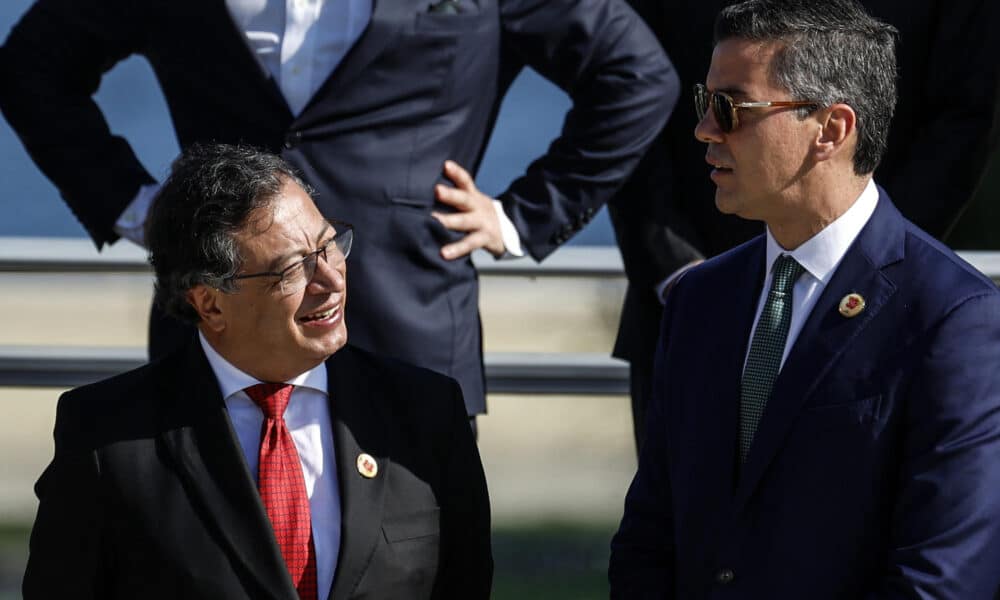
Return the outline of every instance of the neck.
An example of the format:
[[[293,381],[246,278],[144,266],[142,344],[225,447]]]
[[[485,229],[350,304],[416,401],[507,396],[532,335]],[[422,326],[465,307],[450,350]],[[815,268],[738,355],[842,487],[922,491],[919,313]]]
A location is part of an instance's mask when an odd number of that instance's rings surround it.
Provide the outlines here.
[[[313,364],[297,364],[293,365],[278,361],[275,357],[265,352],[253,351],[247,353],[245,347],[235,347],[231,344],[227,344],[225,337],[206,327],[198,326],[209,345],[226,361],[234,367],[260,381],[276,383],[291,380],[317,366],[324,361],[319,361]]]
[[[851,172],[850,176],[828,177],[817,177],[810,181],[804,183],[794,199],[785,203],[788,208],[780,215],[766,222],[768,228],[777,243],[785,250],[794,250],[813,237],[844,214],[853,205],[863,192],[871,175],[857,176]]]

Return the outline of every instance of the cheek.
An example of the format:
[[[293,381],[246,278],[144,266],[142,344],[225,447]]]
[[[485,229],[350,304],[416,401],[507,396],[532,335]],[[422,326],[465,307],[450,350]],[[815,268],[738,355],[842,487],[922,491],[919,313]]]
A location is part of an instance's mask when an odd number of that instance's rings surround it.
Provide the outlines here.
[[[294,316],[297,305],[293,302],[275,302],[268,304],[263,304],[252,307],[244,316],[251,334],[271,340],[289,338],[290,332],[294,335],[296,331]]]
[[[759,169],[755,175],[764,181],[779,185],[795,179],[802,168],[806,156],[800,144],[795,144],[788,135],[783,136],[775,136],[769,139],[763,139],[758,142],[758,148],[767,148],[767,151],[761,150],[758,156]]]

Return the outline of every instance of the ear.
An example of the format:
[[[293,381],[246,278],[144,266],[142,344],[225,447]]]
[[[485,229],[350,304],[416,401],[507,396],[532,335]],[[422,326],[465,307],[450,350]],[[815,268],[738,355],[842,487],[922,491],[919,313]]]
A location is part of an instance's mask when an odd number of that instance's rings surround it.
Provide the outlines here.
[[[203,284],[199,284],[187,291],[186,298],[189,303],[199,315],[203,325],[211,331],[218,333],[225,329],[226,319],[219,302],[222,292]]]
[[[847,104],[837,103],[820,112],[820,130],[815,143],[815,158],[820,161],[826,161],[855,148],[856,115],[853,109]]]

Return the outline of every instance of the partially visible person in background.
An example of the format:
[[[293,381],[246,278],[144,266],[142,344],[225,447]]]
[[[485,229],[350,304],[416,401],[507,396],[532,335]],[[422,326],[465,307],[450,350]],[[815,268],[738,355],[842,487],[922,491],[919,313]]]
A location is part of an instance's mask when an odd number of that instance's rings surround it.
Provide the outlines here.
[[[936,238],[945,240],[973,196],[990,157],[997,147],[997,113],[1000,97],[1000,3],[990,0],[911,0],[861,0],[870,14],[898,28],[899,101],[889,134],[888,149],[874,179],[890,193],[903,215]],[[719,213],[713,204],[714,187],[709,179],[704,147],[691,134],[696,124],[690,90],[704,79],[711,55],[712,24],[720,9],[735,2],[717,0],[668,2],[664,0],[629,0],[633,7],[649,23],[677,70],[683,92],[673,115],[628,183],[608,205],[629,283],[613,355],[630,361],[632,404],[636,445],[642,447],[653,358],[664,293],[684,268],[740,244],[763,231],[763,224]]]
[[[182,150],[198,142],[246,143],[281,154],[316,191],[321,212],[347,220],[366,232],[351,271],[352,299],[348,312],[355,344],[453,376],[461,384],[470,416],[486,412],[477,273],[468,253],[482,247],[496,256],[527,253],[540,261],[580,230],[623,183],[664,123],[678,94],[676,76],[651,31],[623,0],[552,2],[548,0],[342,0],[230,0],[208,3],[198,0],[38,0],[15,26],[0,51],[0,109],[40,169],[52,180],[99,248],[125,235],[141,243],[146,208],[157,187],[124,139],[113,135],[92,97],[105,71],[132,54],[148,59],[163,91]],[[478,191],[473,181],[503,97],[514,77],[528,65],[568,93],[573,103],[560,136],[495,201]],[[155,358],[184,343],[194,330],[157,312],[151,318],[150,355]]]
[[[693,91],[699,121],[694,134],[705,144],[718,211],[766,223],[766,233],[690,269],[667,295],[656,359],[647,435],[612,549],[609,571],[612,599],[712,598],[829,600],[925,598],[965,600],[990,598],[1000,583],[1000,292],[991,281],[900,214],[889,194],[872,179],[885,148],[896,96],[895,28],[869,16],[855,0],[751,0],[725,8],[714,26],[716,42],[706,80]]]
[[[152,207],[147,239],[156,276],[157,301],[171,314],[197,325],[198,335],[160,361],[110,379],[67,392],[59,401],[55,430],[55,455],[36,485],[39,504],[23,586],[23,599],[224,599],[346,600],[350,598],[489,598],[493,567],[490,543],[490,507],[484,474],[457,383],[448,377],[348,346],[346,260],[357,256],[352,226],[322,216],[295,171],[282,159],[249,147],[193,146],[178,159]]]

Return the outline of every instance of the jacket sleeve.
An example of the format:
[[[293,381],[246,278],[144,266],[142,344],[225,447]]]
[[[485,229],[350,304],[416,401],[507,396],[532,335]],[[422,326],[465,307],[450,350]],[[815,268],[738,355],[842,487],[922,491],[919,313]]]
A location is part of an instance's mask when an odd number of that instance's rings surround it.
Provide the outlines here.
[[[524,175],[515,180],[499,199],[520,234],[526,249],[537,260],[541,260],[585,226],[625,181],[670,114],[678,94],[678,78],[655,37],[631,8],[621,0],[578,0],[554,3],[548,0],[508,0],[501,3],[503,57],[528,65],[567,92],[573,102],[559,137],[553,141],[545,155],[532,162]]]
[[[703,253],[685,238],[684,232],[678,231],[676,223],[671,223],[666,208],[671,199],[673,172],[679,163],[671,160],[666,129],[655,139],[626,183],[608,204],[608,209],[629,282],[640,287],[643,294],[652,294],[656,287],[679,269],[690,263],[704,258]],[[649,27],[663,46],[668,6],[660,0],[628,0],[629,4]]]
[[[39,505],[29,544],[29,557],[22,584],[23,600],[62,598],[98,599],[105,597],[103,572],[106,567],[103,559],[101,531],[104,518],[99,489],[100,472],[96,451],[81,443],[82,433],[87,431],[86,414],[64,396],[60,399],[55,428],[55,456],[34,487]]]
[[[904,441],[901,445],[897,495],[893,509],[890,552],[880,580],[865,600],[882,600],[931,597],[950,600],[993,597],[1000,585],[1000,473],[997,463],[1000,452],[1000,346],[1000,295],[992,293],[964,300],[940,321],[923,347],[905,401]]]
[[[141,185],[154,182],[125,140],[112,134],[102,113],[92,97],[99,87],[103,74],[119,61],[141,49],[144,28],[136,14],[139,3],[116,0],[40,0],[33,5],[12,30],[0,53],[0,110],[41,170],[55,185],[64,199],[99,247],[118,239],[112,228],[116,220],[135,196]]]
[[[679,269],[690,263],[704,258],[703,254],[669,226],[664,210],[668,201],[666,191],[669,186],[664,175],[671,167],[663,153],[664,140],[660,137],[653,144],[625,185],[608,204],[608,211],[629,282],[640,287],[643,293],[652,294],[657,285]]]

